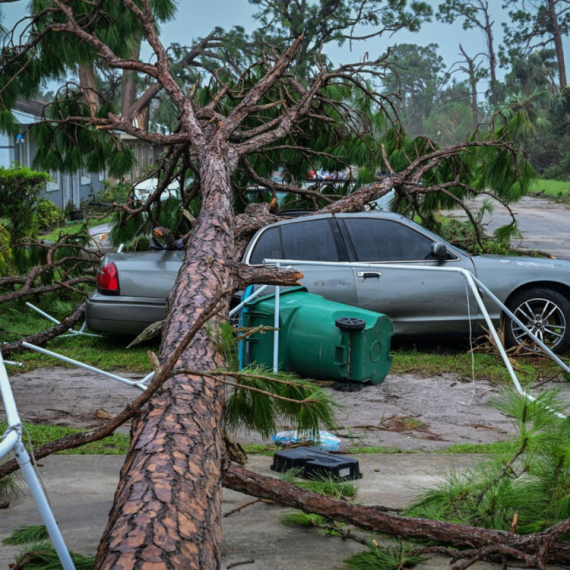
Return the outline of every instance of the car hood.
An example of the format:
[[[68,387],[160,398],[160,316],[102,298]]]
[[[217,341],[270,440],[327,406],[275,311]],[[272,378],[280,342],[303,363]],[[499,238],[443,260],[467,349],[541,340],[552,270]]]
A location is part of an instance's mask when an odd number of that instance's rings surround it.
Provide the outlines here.
[[[570,262],[561,260],[528,257],[508,256],[480,255],[471,258],[474,264],[476,276],[488,287],[493,291],[498,298],[504,302],[516,291],[523,287],[546,287],[550,286],[563,287],[567,290],[570,286]]]
[[[527,256],[504,256],[483,254],[485,255],[472,256],[472,260],[476,270],[486,270],[499,269],[506,270],[519,269],[527,271],[542,271],[566,273],[570,273],[570,261],[554,259],[529,257]]]

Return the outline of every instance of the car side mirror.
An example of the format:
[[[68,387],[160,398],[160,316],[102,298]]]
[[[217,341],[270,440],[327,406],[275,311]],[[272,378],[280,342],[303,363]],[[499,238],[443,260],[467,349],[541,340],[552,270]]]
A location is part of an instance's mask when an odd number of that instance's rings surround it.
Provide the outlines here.
[[[443,260],[449,258],[449,253],[445,244],[443,243],[434,242],[431,246],[430,253],[431,256],[437,259]]]

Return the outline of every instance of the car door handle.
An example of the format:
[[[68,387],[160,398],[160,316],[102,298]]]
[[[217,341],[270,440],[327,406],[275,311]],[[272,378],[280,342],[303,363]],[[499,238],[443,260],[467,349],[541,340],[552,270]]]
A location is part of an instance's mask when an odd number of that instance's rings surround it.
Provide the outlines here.
[[[377,279],[379,280],[381,276],[381,272],[358,272],[357,275],[359,278],[366,279]]]

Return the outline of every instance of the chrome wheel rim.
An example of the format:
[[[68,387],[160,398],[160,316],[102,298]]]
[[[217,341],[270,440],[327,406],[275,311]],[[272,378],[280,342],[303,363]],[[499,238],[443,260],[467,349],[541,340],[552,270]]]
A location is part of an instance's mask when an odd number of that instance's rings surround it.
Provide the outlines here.
[[[542,298],[534,298],[526,301],[517,307],[514,312],[515,316],[540,340],[550,348],[556,347],[562,340],[565,334],[567,323],[563,312],[557,304],[550,300]],[[511,328],[516,344],[528,344],[530,348],[538,349],[532,338],[530,338],[520,325],[511,320]]]

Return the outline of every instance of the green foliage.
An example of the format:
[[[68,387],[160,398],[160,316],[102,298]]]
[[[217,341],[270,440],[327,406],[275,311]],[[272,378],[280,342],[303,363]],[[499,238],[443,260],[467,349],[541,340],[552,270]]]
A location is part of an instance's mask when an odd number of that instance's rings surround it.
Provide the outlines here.
[[[11,247],[11,238],[10,231],[11,223],[9,219],[5,218],[0,218],[0,276],[5,276],[9,274],[11,265],[12,263],[13,255]]]
[[[367,550],[354,555],[345,561],[346,566],[352,570],[403,570],[411,568],[423,561],[423,557],[412,554],[413,547],[405,543],[401,542],[394,545],[380,546],[375,540],[367,542]]]
[[[18,528],[9,536],[2,541],[5,545],[19,545],[31,542],[37,542],[49,539],[49,535],[45,526],[46,525],[35,525],[33,526],[23,526]]]
[[[44,121],[34,125],[29,134],[36,144],[37,150],[34,160],[34,165],[48,170],[72,173],[82,170],[93,172],[107,171],[111,177],[121,177],[128,173],[136,162],[132,149],[128,146],[123,144],[117,135],[86,127],[74,122],[60,124]],[[81,97],[77,91],[66,89],[59,94],[57,98],[47,110],[48,118],[63,119],[70,117],[90,117],[91,111],[85,98]],[[111,107],[101,106],[97,114],[104,118],[109,112],[117,112]]]
[[[282,523],[288,526],[317,527],[323,526],[329,523],[328,519],[320,515],[304,513],[300,511],[296,511],[296,512],[285,514],[280,519]]]
[[[12,243],[23,237],[32,233],[34,219],[32,214],[35,209],[40,195],[49,177],[48,173],[37,172],[25,167],[15,167],[10,169],[0,168],[0,218],[6,218],[10,220],[10,230]]]
[[[43,542],[27,543],[25,549],[21,551],[17,557],[18,560],[25,556],[25,568],[29,570],[61,570],[62,566],[56,551],[50,541],[44,541]],[[95,561],[95,557],[86,557],[80,554],[70,551],[70,555],[76,570],[92,570]]]
[[[534,401],[509,389],[503,399],[495,404],[503,413],[513,418],[517,427],[516,450],[504,453],[496,452],[492,458],[481,463],[473,469],[461,475],[452,471],[438,487],[423,494],[406,512],[407,516],[442,520],[508,531],[516,513],[518,520],[517,532],[523,534],[541,531],[568,517],[569,513],[570,479],[570,420],[560,418],[554,413],[563,411],[568,404],[559,401],[557,392],[545,392]]]
[[[403,112],[403,120],[410,135],[415,137],[423,134],[422,123],[432,112],[439,89],[448,81],[448,75],[444,73],[445,66],[442,57],[437,54],[438,44],[430,44],[424,47],[413,44],[401,43],[392,48],[389,55],[389,62],[393,67],[386,77],[385,93],[399,93],[401,98],[400,106]]]
[[[112,185],[108,180],[103,181],[104,187],[98,194],[97,199],[103,202],[110,203],[123,203],[127,202],[128,197],[131,191],[132,185],[122,182]]]
[[[46,199],[40,199],[37,206],[36,215],[38,226],[40,230],[48,230],[64,221],[65,217],[63,211],[52,202]]]
[[[296,429],[313,434],[317,433],[321,426],[331,429],[334,427],[334,411],[335,405],[328,393],[309,381],[299,379],[292,374],[282,373],[273,373],[261,367],[249,367],[231,375],[237,385],[229,390],[226,409],[226,425],[232,432],[241,427],[258,432],[264,437],[268,437],[276,431],[278,423],[292,426]]]
[[[160,226],[170,229],[177,235],[186,234],[191,228],[191,222],[182,215],[181,200],[173,196],[150,206],[151,218],[145,213],[140,213],[129,217],[123,211],[119,211],[114,214],[114,224],[110,234],[111,242],[117,246],[123,243],[127,249],[146,250],[150,243],[150,234],[153,226]],[[189,205],[188,210],[192,211],[197,202]]]

